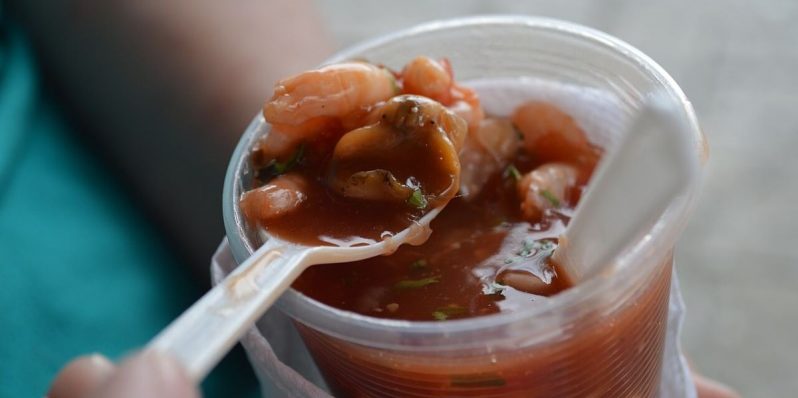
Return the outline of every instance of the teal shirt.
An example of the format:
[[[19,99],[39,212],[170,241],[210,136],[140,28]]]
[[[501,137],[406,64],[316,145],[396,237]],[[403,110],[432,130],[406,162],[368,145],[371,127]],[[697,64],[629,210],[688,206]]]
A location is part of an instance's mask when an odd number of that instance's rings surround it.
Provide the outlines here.
[[[120,183],[78,139],[38,80],[33,58],[22,34],[4,20],[0,9],[0,285],[0,397],[42,397],[58,369],[74,356],[99,351],[115,360],[144,344],[189,305],[200,293],[153,226],[147,222],[139,208],[121,190]],[[256,396],[258,386],[240,350],[215,371],[202,387],[206,396]]]

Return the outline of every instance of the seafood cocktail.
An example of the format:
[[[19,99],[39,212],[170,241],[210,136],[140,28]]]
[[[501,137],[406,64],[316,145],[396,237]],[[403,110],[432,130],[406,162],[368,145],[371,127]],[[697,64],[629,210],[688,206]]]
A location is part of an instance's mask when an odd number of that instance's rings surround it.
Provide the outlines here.
[[[392,254],[357,262],[311,267],[296,281],[281,306],[291,317],[335,396],[517,396],[522,397],[655,396],[659,388],[669,300],[671,268],[670,243],[638,260],[637,269],[623,268],[575,285],[551,258],[605,148],[623,124],[630,100],[611,91],[619,86],[589,87],[582,81],[562,83],[561,69],[551,68],[536,76],[509,76],[478,62],[445,54],[398,56],[419,47],[418,38],[433,32],[410,33],[410,43],[393,54],[379,44],[361,49],[370,60],[343,61],[291,76],[276,83],[273,97],[264,105],[263,116],[271,130],[251,141],[248,160],[253,177],[237,200],[245,226],[288,241],[317,245],[360,245],[387,239],[396,231],[412,226],[431,208],[444,208],[431,224],[426,242],[398,247]],[[526,66],[522,55],[510,60],[508,70],[517,71]],[[569,68],[584,73],[594,65],[575,61]],[[459,78],[458,59],[466,65],[466,78]],[[605,47],[590,50],[607,56]],[[442,32],[444,43],[452,32]]]

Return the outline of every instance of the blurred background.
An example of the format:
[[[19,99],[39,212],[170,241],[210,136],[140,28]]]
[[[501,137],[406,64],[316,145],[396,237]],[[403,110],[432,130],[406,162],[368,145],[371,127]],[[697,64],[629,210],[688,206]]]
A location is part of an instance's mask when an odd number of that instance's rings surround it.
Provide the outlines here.
[[[436,1],[378,1],[330,0],[218,2],[210,0],[139,1],[125,0],[0,0],[0,257],[4,261],[0,267],[0,329],[5,334],[0,346],[0,396],[41,396],[60,365],[75,355],[98,350],[116,359],[145,342],[207,288],[208,260],[224,234],[221,224],[221,185],[227,162],[240,133],[270,93],[273,80],[317,64],[335,50],[372,37],[431,20],[479,14],[526,14],[569,20],[602,30],[636,46],[664,67],[691,98],[711,147],[705,188],[696,213],[677,247],[676,262],[688,309],[683,344],[696,370],[731,385],[749,397],[790,397],[798,390],[798,355],[794,342],[798,332],[798,237],[795,208],[798,203],[798,158],[793,153],[798,143],[798,74],[798,2],[793,0],[743,1],[509,1],[448,0]],[[206,396],[255,396],[257,383],[239,351],[204,385]]]

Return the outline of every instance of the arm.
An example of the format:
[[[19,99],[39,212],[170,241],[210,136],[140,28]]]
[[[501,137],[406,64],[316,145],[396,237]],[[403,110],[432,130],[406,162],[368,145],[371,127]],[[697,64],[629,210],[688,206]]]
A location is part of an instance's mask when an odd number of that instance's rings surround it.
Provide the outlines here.
[[[315,65],[327,54],[329,44],[310,1],[295,1],[133,0],[14,0],[9,4],[28,29],[46,72],[62,102],[75,117],[82,134],[106,155],[136,198],[144,202],[193,266],[205,273],[210,255],[223,235],[221,212],[221,190],[224,173],[233,148],[244,128],[270,95],[273,82],[279,78]]]

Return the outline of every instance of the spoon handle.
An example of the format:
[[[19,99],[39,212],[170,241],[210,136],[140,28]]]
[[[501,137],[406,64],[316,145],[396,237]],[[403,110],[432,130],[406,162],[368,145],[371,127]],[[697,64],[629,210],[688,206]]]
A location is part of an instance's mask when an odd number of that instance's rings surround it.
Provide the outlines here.
[[[146,348],[164,352],[178,360],[193,380],[199,382],[238,341],[248,328],[252,326],[303,271],[309,251],[307,247],[298,246],[272,241],[268,241],[239,266],[220,283],[209,291],[152,340]]]
[[[554,254],[554,259],[573,280],[578,283],[605,270],[631,242],[636,242],[655,223],[674,200],[695,188],[700,178],[700,171],[694,129],[680,110],[680,105],[663,93],[656,93],[649,96],[646,103],[634,119],[616,148],[604,159],[597,169],[586,194],[581,200],[561,242],[561,246]]]

